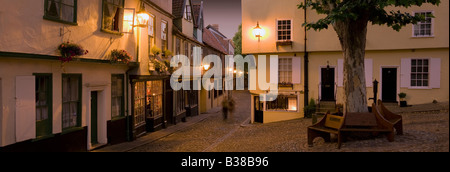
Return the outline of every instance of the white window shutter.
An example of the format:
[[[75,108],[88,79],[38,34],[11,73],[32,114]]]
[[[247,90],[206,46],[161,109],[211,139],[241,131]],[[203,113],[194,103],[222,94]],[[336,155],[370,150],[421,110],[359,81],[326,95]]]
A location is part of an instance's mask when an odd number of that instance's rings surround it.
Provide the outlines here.
[[[366,87],[373,87],[373,59],[365,59],[365,75],[366,83]]]
[[[301,82],[301,58],[299,57],[294,57],[292,60],[292,80],[293,84],[300,84]]]
[[[401,87],[403,88],[407,88],[411,86],[411,67],[411,59],[409,58],[402,58],[401,61]]]
[[[36,138],[36,112],[35,83],[35,76],[16,76],[16,95],[15,120],[16,138],[16,142],[19,142]]]
[[[430,74],[430,87],[433,88],[440,88],[441,72],[441,59],[439,58],[432,58],[431,57],[429,70]]]
[[[343,78],[344,64],[343,66],[344,60],[342,59],[338,59],[338,72],[337,70],[338,74],[338,87],[343,87]]]
[[[276,56],[271,55],[270,58],[270,82],[271,84],[275,84],[279,82],[279,64],[278,57]]]

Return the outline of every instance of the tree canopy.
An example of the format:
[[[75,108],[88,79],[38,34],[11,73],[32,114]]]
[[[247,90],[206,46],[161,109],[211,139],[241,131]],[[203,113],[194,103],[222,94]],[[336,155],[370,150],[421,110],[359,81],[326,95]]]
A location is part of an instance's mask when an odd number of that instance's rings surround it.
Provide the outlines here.
[[[315,30],[328,29],[329,25],[334,23],[337,21],[356,20],[361,18],[365,18],[373,24],[384,25],[384,24],[398,31],[404,26],[408,24],[415,24],[423,20],[425,16],[416,16],[405,12],[390,10],[392,11],[386,11],[386,7],[402,7],[421,6],[425,3],[429,3],[435,5],[439,5],[440,0],[306,0],[305,4],[303,2],[297,7],[305,9],[309,7],[317,11],[318,14],[325,14],[327,16],[315,22],[305,23],[304,25],[309,29],[313,28]]]

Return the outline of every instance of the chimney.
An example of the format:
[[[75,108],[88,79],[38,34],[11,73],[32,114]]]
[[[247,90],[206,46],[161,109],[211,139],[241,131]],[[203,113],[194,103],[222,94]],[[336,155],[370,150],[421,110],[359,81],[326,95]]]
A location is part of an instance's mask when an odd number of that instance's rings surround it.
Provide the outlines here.
[[[212,24],[211,27],[216,30],[219,31],[219,25],[217,24]]]

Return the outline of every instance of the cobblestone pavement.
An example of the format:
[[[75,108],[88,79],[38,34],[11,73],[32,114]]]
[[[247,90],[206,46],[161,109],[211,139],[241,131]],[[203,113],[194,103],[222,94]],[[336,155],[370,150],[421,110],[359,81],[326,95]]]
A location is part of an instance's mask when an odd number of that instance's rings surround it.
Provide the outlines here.
[[[400,136],[395,135],[395,142],[388,142],[385,136],[382,135],[376,138],[350,138],[343,144],[341,149],[336,149],[336,142],[326,143],[320,138],[314,139],[314,147],[308,147],[307,140],[306,127],[312,124],[312,119],[302,119],[266,124],[247,124],[243,123],[250,117],[250,95],[246,92],[235,92],[234,97],[237,102],[237,112],[227,121],[223,121],[221,112],[217,110],[216,114],[188,128],[158,140],[130,150],[134,152],[338,152],[425,152],[449,152],[449,106],[448,102],[440,103],[432,105],[435,109],[428,109],[430,105],[413,106],[408,109],[399,109],[396,107],[389,107],[393,111],[400,112],[404,119],[404,135]]]

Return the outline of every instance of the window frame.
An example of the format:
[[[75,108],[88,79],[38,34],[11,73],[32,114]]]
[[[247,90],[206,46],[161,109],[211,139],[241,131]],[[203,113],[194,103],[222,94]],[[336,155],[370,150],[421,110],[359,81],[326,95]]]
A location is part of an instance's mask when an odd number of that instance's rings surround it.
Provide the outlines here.
[[[44,14],[43,19],[52,21],[61,23],[66,24],[77,26],[78,25],[77,20],[77,6],[78,8],[77,0],[73,0],[73,19],[72,21],[68,21],[61,19],[61,16],[57,17],[48,15],[47,8],[49,4],[49,1],[54,1],[52,0],[45,0],[44,3]],[[59,3],[59,10],[60,14],[58,15],[61,15],[62,9],[61,7],[63,3],[61,1],[63,0],[54,0],[59,2],[56,3]],[[71,5],[66,5],[69,6]]]
[[[293,58],[291,57],[280,57],[278,60],[278,81],[279,83],[283,83],[292,84],[293,82],[292,78],[293,72],[292,62]],[[281,72],[290,72],[290,75],[281,77]],[[288,68],[288,69],[282,71],[282,68],[279,66],[283,64],[289,67]],[[289,82],[282,82],[281,78],[288,78],[288,81],[291,81]],[[281,63],[281,60],[289,60],[285,63]],[[287,63],[289,62],[290,59],[290,63]],[[291,70],[288,70],[289,69]]]
[[[108,0],[102,0],[102,4],[101,19],[101,31],[107,33],[119,35],[123,35],[123,16],[124,18],[123,14],[125,9],[125,0],[120,0],[118,1],[122,1],[122,6],[114,4],[112,5],[119,6],[118,9],[118,10],[122,10],[122,16],[118,16],[119,21],[118,24],[118,29],[117,31],[115,30],[106,29],[104,25],[105,16],[104,15],[105,6],[105,2],[110,4],[112,4],[106,1]]]
[[[265,106],[265,111],[274,112],[300,112],[299,109],[299,95],[297,94],[289,94],[285,93],[285,94],[280,93],[277,98],[277,99],[271,102],[268,101],[264,102]],[[280,109],[273,109],[269,108],[270,106],[274,107],[272,106],[283,104],[278,102],[280,100],[285,97],[286,104],[284,105],[288,108],[284,110]],[[289,110],[289,100],[293,99],[295,96],[296,106],[296,110]],[[274,103],[275,102],[277,103]]]
[[[111,77],[111,118],[112,120],[121,119],[121,118],[125,117],[125,82],[125,78],[124,74],[112,74]],[[117,96],[115,96],[113,95],[114,91],[113,84],[112,85],[114,76],[120,79],[122,79],[122,94]],[[122,97],[122,100],[120,104],[120,111],[118,116],[113,116],[113,99],[118,97]]]
[[[410,88],[413,89],[427,89],[431,88],[431,81],[430,83],[431,76],[430,67],[431,59],[429,58],[412,58],[410,68],[411,68],[410,75]],[[418,67],[416,61],[416,65],[413,65],[413,61],[416,60],[422,60],[422,72],[417,72],[413,72],[413,67]],[[413,80],[422,82],[422,86],[417,86],[418,84],[416,83],[414,87],[413,84]],[[418,75],[422,75],[422,78],[418,80],[416,75],[416,79],[413,79],[413,74]],[[425,60],[429,61],[428,62],[427,66],[424,66],[423,61]],[[424,68],[426,67],[428,68],[428,72],[423,72],[423,68]],[[424,80],[426,80],[427,82],[427,86],[423,86]],[[423,79],[423,75],[428,75],[427,79]]]
[[[425,23],[419,22],[416,24],[412,25],[412,37],[415,38],[430,38],[435,37],[434,28],[435,24],[434,19],[436,18],[429,17],[427,18],[431,18],[431,22],[430,35],[415,35],[416,26],[417,27],[418,27]],[[415,16],[418,13],[430,13],[434,16],[435,15],[434,10],[420,10],[418,11],[414,11],[411,13]],[[419,32],[421,29],[419,28]],[[426,24],[428,24],[427,22]]]
[[[62,74],[62,80],[61,78],[62,86],[61,88],[62,92],[62,98],[61,102],[62,106],[62,119],[61,117],[62,123],[62,131],[64,132],[68,131],[72,131],[73,129],[77,129],[81,127],[82,126],[81,122],[82,116],[82,111],[81,113],[82,107],[82,74]],[[77,77],[78,79],[78,95],[77,118],[77,124],[74,126],[64,127],[64,104],[66,103],[70,103],[73,101],[65,102],[64,101],[64,78],[67,77]]]
[[[48,115],[47,120],[48,123],[46,124],[41,121],[36,120],[36,139],[45,138],[49,136],[52,136],[53,124],[53,74],[49,73],[34,73],[33,75],[36,77],[35,82],[36,85],[38,85],[38,77],[48,77],[47,83],[48,85],[46,92],[47,101],[47,105],[46,105],[48,109],[47,111]],[[44,129],[40,128],[40,129],[37,128],[41,126],[39,125],[49,125],[47,129],[48,131],[43,135],[39,135],[39,133]],[[36,105],[36,113],[39,105],[39,108],[44,107],[37,104]],[[36,90],[36,95],[38,92],[38,90]],[[40,124],[37,123],[41,122]],[[42,111],[41,114],[42,116]]]
[[[187,4],[185,7],[184,19],[189,22],[192,22],[193,20],[193,16],[192,9],[190,4]]]
[[[165,55],[165,51],[169,49],[169,43],[168,45],[169,39],[169,22],[164,20],[161,20],[161,49],[162,53],[161,53],[163,57],[167,56]],[[163,29],[164,24],[165,24],[165,28]],[[164,38],[165,35],[165,40]]]
[[[277,19],[276,22],[276,36],[277,34],[276,41],[279,42],[292,42],[293,40],[293,19]],[[285,30],[282,29],[281,31],[279,28],[279,22],[281,21],[290,21],[290,28],[289,30],[285,29]],[[290,31],[290,39],[284,39],[280,40],[279,37],[280,37],[279,32],[282,31],[280,32],[286,31]],[[286,36],[288,36],[287,34]]]

